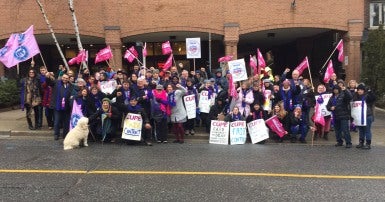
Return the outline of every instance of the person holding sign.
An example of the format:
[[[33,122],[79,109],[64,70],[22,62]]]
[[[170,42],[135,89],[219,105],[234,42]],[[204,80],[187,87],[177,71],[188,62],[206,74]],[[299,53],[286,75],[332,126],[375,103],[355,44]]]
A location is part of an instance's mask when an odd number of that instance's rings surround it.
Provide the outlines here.
[[[354,108],[358,108],[357,112],[358,111],[360,115],[361,123],[356,123],[356,125],[359,131],[359,144],[355,147],[358,148],[367,149],[371,149],[371,142],[372,136],[371,129],[371,125],[374,119],[373,116],[373,109],[376,98],[372,91],[369,89],[367,90],[365,85],[361,83],[357,86],[357,90],[353,97],[352,110],[352,117],[353,115],[353,110]],[[364,116],[365,114],[365,108],[366,110],[366,117]],[[366,144],[364,145],[365,140],[366,140]],[[357,121],[356,119],[353,121]]]
[[[171,107],[171,115],[170,119],[173,124],[173,129],[175,133],[176,139],[173,143],[179,143],[183,144],[184,142],[184,137],[185,131],[184,133],[183,123],[185,123],[187,119],[187,116],[185,108],[183,104],[183,97],[186,93],[187,91],[184,87],[179,84],[175,85],[170,84],[167,86],[168,98],[168,102]]]
[[[274,105],[273,111],[271,113],[271,117],[276,116],[278,116],[277,117],[279,121],[282,125],[286,133],[287,134],[286,130],[287,131],[289,131],[289,116],[288,112],[284,109],[283,104],[283,102],[278,102],[278,103]],[[271,133],[273,133],[272,137],[276,139],[277,142],[283,142],[283,141],[285,134],[284,134],[281,136],[276,133],[272,130],[271,129]]]
[[[342,134],[344,134],[345,139],[346,143],[346,148],[351,148],[352,146],[350,132],[349,128],[350,112],[349,105],[350,107],[350,102],[352,98],[352,96],[348,90],[343,86],[343,90],[339,85],[335,85],[333,89],[333,94],[329,101],[327,105],[327,110],[332,112],[332,115],[334,120],[334,124],[337,143],[335,146],[343,146]]]
[[[133,95],[133,96],[130,97],[130,101],[128,106],[124,108],[121,108],[121,112],[122,111],[126,114],[130,113],[133,114],[137,114],[141,116],[142,122],[143,123],[142,126],[143,126],[141,132],[141,140],[144,144],[148,146],[152,146],[152,144],[150,140],[151,138],[151,128],[150,121],[145,111],[138,103],[139,98]]]
[[[227,122],[240,121],[244,121],[245,119],[240,112],[238,107],[235,106],[232,111],[233,112],[231,112],[225,117],[225,121]]]
[[[195,86],[194,86],[192,78],[188,78],[186,81],[186,84],[187,92],[186,96],[190,95],[194,95],[194,100],[196,104],[197,107],[198,105],[198,92]],[[195,133],[195,132],[194,128],[196,119],[194,118],[189,118],[184,124],[185,131],[185,135],[189,135],[187,134],[194,135]],[[187,105],[185,102],[186,109],[187,111]],[[195,107],[194,112],[196,112],[196,108]]]
[[[331,112],[326,109],[326,106],[331,96],[331,94],[326,92],[326,87],[324,84],[320,84],[317,88],[317,93],[319,93],[315,96],[316,102],[316,108],[319,108],[319,110],[324,120],[324,126],[320,123],[315,122],[316,132],[313,139],[317,139],[317,137],[322,137],[326,140],[328,140],[328,134],[330,130],[331,122]]]
[[[169,105],[168,104],[167,93],[164,89],[163,85],[157,84],[156,89],[152,90],[153,97],[151,101],[151,116],[155,123],[155,127],[156,137],[158,143],[167,143],[168,126],[167,123],[168,118],[171,114],[171,110]]]
[[[240,88],[237,89],[238,94],[237,97],[233,98],[235,102],[235,106],[239,109],[240,113],[244,116],[247,116],[250,112],[250,103],[251,105],[254,101],[254,97],[252,89],[250,89],[250,85],[247,81],[243,81]]]

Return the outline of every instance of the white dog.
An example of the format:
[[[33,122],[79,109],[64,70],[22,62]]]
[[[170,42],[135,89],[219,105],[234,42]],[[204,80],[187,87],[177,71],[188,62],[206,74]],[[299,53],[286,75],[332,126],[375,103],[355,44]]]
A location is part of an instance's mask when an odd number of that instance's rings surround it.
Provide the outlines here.
[[[83,142],[83,145],[87,147],[88,146],[87,141],[89,131],[88,126],[88,118],[84,117],[83,117],[78,120],[77,124],[73,129],[69,131],[65,138],[63,143],[64,145],[64,150],[74,149],[75,148],[79,147],[80,143]]]

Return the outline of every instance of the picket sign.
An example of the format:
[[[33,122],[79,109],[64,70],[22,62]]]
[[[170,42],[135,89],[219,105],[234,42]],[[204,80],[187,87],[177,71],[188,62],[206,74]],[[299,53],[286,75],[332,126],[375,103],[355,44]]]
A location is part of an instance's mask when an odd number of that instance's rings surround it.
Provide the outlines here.
[[[235,121],[230,123],[230,143],[231,145],[240,144],[245,144],[246,142],[246,135],[247,137],[246,130],[246,122],[244,121]]]
[[[322,95],[323,103],[319,104],[319,110],[320,110],[322,115],[325,116],[330,116],[331,114],[331,112],[327,110],[326,106],[332,96],[332,94],[324,94],[320,95],[317,95],[315,96],[315,100],[318,100]]]
[[[256,143],[260,142],[269,138],[269,130],[266,125],[264,120],[262,119],[257,119],[247,124],[248,129],[252,144],[256,144]]]
[[[229,133],[229,122],[212,120],[211,121],[210,136],[209,143],[212,144],[217,144],[228,145]]]
[[[142,140],[141,139],[142,126],[143,122],[141,115],[139,114],[128,113],[124,121],[124,124],[122,134],[122,139],[138,141]]]
[[[210,99],[208,97],[208,91],[206,90],[202,90],[199,97],[199,105],[200,112],[205,113],[209,113],[210,109],[210,108],[215,100],[215,96],[214,92]]]
[[[188,119],[192,119],[196,118],[196,108],[195,95],[187,95],[189,96],[184,96],[184,101],[187,114]]]
[[[367,109],[367,105],[365,101],[364,103],[363,101],[364,105],[363,107],[362,105],[362,101],[355,101],[350,103],[351,107],[351,116],[353,119],[353,123],[357,126],[366,126]]]
[[[100,88],[103,93],[108,94],[112,94],[112,92],[116,89],[117,85],[117,84],[116,80],[112,80],[108,81],[101,81],[100,84]]]

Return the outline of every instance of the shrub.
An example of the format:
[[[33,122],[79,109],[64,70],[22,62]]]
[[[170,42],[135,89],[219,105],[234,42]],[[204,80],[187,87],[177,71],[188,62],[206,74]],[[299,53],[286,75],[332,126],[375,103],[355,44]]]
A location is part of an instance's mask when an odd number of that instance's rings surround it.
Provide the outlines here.
[[[0,81],[0,107],[7,107],[12,106],[16,104],[20,103],[19,94],[19,90],[17,86],[17,81],[12,79],[8,80],[2,81]]]

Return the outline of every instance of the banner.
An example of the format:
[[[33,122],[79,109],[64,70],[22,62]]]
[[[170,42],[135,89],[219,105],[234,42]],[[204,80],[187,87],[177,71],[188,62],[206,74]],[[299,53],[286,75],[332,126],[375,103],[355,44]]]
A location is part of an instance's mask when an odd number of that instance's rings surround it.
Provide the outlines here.
[[[258,119],[248,123],[247,125],[252,144],[255,144],[259,142],[269,138],[269,130],[266,126],[265,121],[262,119]]]
[[[366,126],[367,109],[367,105],[366,102],[359,101],[355,101],[350,103],[351,107],[351,116],[353,119],[353,123],[357,126]]]
[[[39,48],[34,35],[33,25],[31,25],[26,31],[22,33],[12,34],[11,35],[4,47],[0,49],[0,60],[5,66],[9,68],[29,59],[40,52]]]
[[[215,99],[215,95],[213,94],[211,97],[211,99],[208,99],[208,91],[204,90],[202,91],[201,92],[199,98],[199,105],[200,112],[207,113],[209,113],[210,109],[211,105],[212,106]]]
[[[323,126],[325,126],[325,120],[320,109],[320,104],[316,102],[315,111],[313,116],[312,119],[314,122],[315,123],[319,124]]]
[[[189,96],[184,96],[184,101],[187,114],[188,119],[192,119],[196,118],[196,106],[195,95],[187,95]]]
[[[112,92],[116,89],[117,85],[117,84],[116,80],[112,80],[108,81],[101,81],[100,84],[100,89],[103,93],[108,94],[112,94]]]
[[[330,116],[331,114],[331,112],[327,110],[327,107],[326,106],[332,96],[332,94],[321,94],[323,95],[319,95],[315,96],[315,100],[317,101],[319,99],[323,99],[323,103],[321,104],[319,104],[319,110],[320,110],[322,115],[325,116]],[[319,97],[322,96],[322,98]]]
[[[112,52],[109,45],[105,48],[100,50],[96,55],[95,60],[95,64],[99,62],[105,61],[108,60],[113,57]]]
[[[81,105],[78,105],[77,101],[75,100],[74,99],[73,104],[70,120],[70,130],[71,130],[76,126],[79,119],[85,115],[82,114]]]
[[[229,133],[229,123],[224,121],[221,121],[211,120],[210,137],[209,143],[212,144],[219,144],[228,145]]]
[[[122,134],[122,139],[133,140],[137,141],[141,141],[141,134],[143,121],[141,116],[140,114],[136,114],[128,113],[124,121],[123,129]]]
[[[298,70],[300,76],[302,74],[305,69],[309,68],[309,64],[307,56],[306,56],[304,60],[294,69],[297,70]]]
[[[246,80],[248,79],[245,63],[244,59],[238,59],[240,60],[236,60],[230,61],[228,62],[230,74],[232,75],[233,79],[234,82]]]
[[[262,106],[263,108],[263,110],[268,111],[272,110],[272,100],[271,102],[270,98],[272,94],[271,90],[264,90],[263,93],[265,100],[265,101]]]
[[[200,38],[186,38],[186,47],[187,57],[188,59],[193,58],[201,58],[201,43]]]
[[[287,130],[286,132],[282,124],[279,120],[277,116],[275,115],[264,122],[267,124],[265,125],[269,126],[270,129],[274,132],[280,137],[282,138],[286,133],[287,135]]]
[[[240,144],[245,144],[246,142],[246,121],[234,121],[229,124],[230,126],[230,143],[231,145]]]

